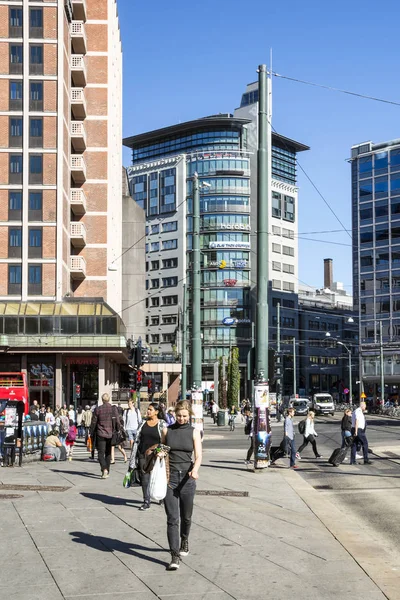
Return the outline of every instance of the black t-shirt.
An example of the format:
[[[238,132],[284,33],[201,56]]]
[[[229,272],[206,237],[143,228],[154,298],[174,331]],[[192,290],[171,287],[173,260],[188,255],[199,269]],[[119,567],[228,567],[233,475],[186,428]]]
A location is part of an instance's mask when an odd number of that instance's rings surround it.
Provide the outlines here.
[[[160,436],[159,432],[158,423],[154,426],[149,426],[148,423],[145,423],[142,428],[140,434],[140,441],[138,451],[140,455],[144,455],[147,449],[156,444],[160,444]]]

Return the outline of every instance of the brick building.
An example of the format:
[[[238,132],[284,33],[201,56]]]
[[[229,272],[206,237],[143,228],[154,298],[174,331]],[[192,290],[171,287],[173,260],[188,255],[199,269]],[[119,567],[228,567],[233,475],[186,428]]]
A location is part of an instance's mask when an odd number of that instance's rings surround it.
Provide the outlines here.
[[[122,55],[116,0],[13,0],[0,3],[0,370],[27,370],[30,382],[30,397],[52,404],[71,401],[73,382],[81,384],[82,401],[93,400],[117,383],[120,363],[126,361],[124,326],[120,316],[122,308],[122,269],[108,268],[121,256],[122,243],[121,122]]]

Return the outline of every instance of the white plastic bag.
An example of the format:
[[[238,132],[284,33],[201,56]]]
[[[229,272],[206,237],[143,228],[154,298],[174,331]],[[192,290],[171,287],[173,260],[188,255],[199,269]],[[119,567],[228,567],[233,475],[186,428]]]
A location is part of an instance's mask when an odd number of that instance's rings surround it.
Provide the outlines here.
[[[165,462],[164,458],[157,457],[152,471],[151,471],[149,487],[150,497],[156,501],[160,501],[164,499],[166,495],[167,491],[167,478]]]

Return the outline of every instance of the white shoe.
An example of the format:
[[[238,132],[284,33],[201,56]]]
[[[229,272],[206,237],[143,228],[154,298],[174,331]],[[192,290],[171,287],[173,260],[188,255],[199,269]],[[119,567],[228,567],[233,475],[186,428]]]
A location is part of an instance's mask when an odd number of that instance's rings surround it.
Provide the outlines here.
[[[364,456],[357,453],[356,454],[356,459],[362,459],[363,457]]]
[[[296,456],[296,458],[297,460],[301,460],[301,457],[299,453],[297,451]]]

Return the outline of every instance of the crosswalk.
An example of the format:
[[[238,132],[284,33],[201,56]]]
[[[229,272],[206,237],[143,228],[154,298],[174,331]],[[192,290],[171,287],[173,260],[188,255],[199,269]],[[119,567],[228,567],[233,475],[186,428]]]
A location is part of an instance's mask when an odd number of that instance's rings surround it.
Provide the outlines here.
[[[72,455],[74,460],[89,460],[92,455],[88,450],[86,445],[84,439],[77,439],[75,442]],[[123,463],[123,457],[117,448],[115,451],[115,461]],[[130,453],[130,449],[124,448],[129,461]],[[96,461],[98,457],[97,450],[95,449],[94,457]]]

